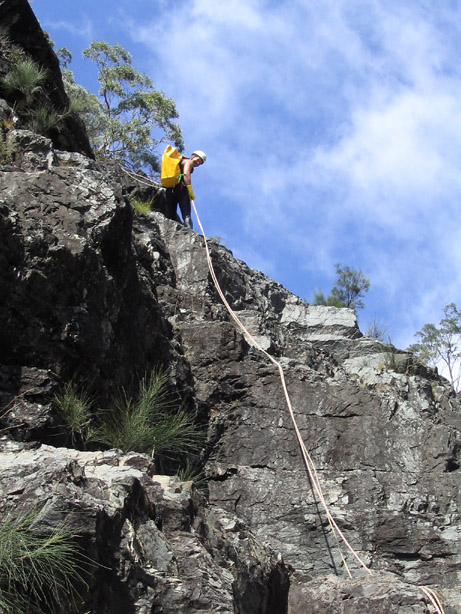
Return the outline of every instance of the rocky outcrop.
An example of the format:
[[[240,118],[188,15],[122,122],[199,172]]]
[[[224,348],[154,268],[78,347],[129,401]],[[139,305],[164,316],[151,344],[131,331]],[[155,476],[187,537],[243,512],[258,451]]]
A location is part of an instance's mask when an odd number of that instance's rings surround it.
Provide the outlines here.
[[[67,529],[78,535],[79,545],[87,558],[80,561],[84,568],[82,576],[87,585],[79,587],[79,611],[113,614],[125,612],[179,612],[196,613],[213,612],[251,614],[255,612],[282,613],[286,610],[288,584],[286,572],[269,551],[257,542],[243,523],[216,509],[210,511],[201,495],[192,488],[192,483],[181,483],[178,479],[155,474],[153,465],[146,456],[133,454],[124,456],[115,451],[100,453],[82,452],[45,446],[34,449],[11,443],[0,448],[0,489],[3,511],[20,508],[24,514],[40,500],[41,509],[37,522],[52,530],[65,521]]]
[[[50,141],[23,131],[12,131],[8,139],[22,142],[21,168],[8,169],[0,186],[0,206],[2,210],[1,240],[2,296],[0,315],[4,324],[0,334],[4,357],[3,361],[12,372],[20,365],[58,374],[65,378],[78,371],[100,390],[108,390],[116,381],[121,386],[129,386],[133,377],[142,375],[153,365],[169,363],[168,334],[164,331],[165,324],[156,308],[155,289],[141,282],[131,241],[132,208],[115,185],[111,185],[102,173],[95,170],[94,163],[78,154],[63,154],[54,150]],[[31,163],[37,164],[35,170],[31,170]]]
[[[95,565],[76,611],[97,613],[125,612],[277,614],[373,612],[411,614],[434,612],[423,586],[438,591],[447,614],[460,612],[460,401],[446,380],[415,362],[410,354],[362,335],[351,310],[309,305],[272,280],[238,260],[224,247],[210,241],[213,266],[227,300],[260,347],[282,364],[297,424],[316,468],[325,503],[341,531],[372,575],[335,539],[319,497],[306,474],[276,367],[234,324],[218,296],[208,268],[202,237],[156,212],[136,217],[129,199],[144,198],[161,210],[161,193],[110,164],[103,168],[81,153],[56,148],[52,140],[12,127],[6,135],[10,156],[0,172],[0,512],[40,505],[42,524],[51,528],[65,517]],[[173,477],[157,475],[156,459],[113,451],[79,452],[65,448],[60,421],[49,401],[71,377],[85,384],[103,403],[117,390],[128,389],[157,365],[167,369],[172,393],[195,413],[207,437],[200,460],[207,476],[207,497]]]
[[[300,431],[315,463],[329,509],[345,536],[368,566],[378,575],[390,572],[414,584],[446,587],[446,600],[458,604],[460,541],[459,497],[460,435],[458,428],[459,403],[452,389],[433,372],[423,376],[408,354],[360,334],[353,312],[341,309],[309,306],[260,274],[237,261],[224,248],[214,247],[214,260],[224,292],[239,317],[266,349],[281,359]],[[209,410],[211,448],[207,466],[210,482],[210,502],[239,515],[251,526],[257,538],[269,543],[295,571],[291,586],[303,585],[302,595],[312,598],[308,583],[331,573],[345,574],[344,564],[319,501],[306,477],[276,369],[247,344],[242,334],[229,322],[211,286],[200,238],[157,217],[158,229],[169,249],[176,275],[176,293],[162,298],[187,355],[194,378],[197,403]],[[369,590],[366,583],[349,595],[351,611],[361,611]],[[399,599],[381,611],[406,611]],[[350,570],[361,575],[356,559],[347,559]],[[303,612],[305,608],[294,600],[290,612]]]

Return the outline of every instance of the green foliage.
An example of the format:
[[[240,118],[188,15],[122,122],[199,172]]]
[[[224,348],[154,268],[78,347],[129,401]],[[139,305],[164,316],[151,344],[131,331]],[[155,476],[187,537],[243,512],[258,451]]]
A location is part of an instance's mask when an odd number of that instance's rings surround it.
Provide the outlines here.
[[[361,299],[369,289],[370,281],[366,279],[362,272],[340,264],[335,265],[337,276],[336,282],[331,292],[331,296],[339,300],[343,306],[356,310],[365,306]]]
[[[424,363],[434,367],[441,365],[447,369],[448,373],[448,378],[454,387],[458,388],[461,375],[460,371],[461,363],[461,314],[458,310],[455,303],[451,303],[443,308],[444,316],[441,320],[438,327],[431,323],[427,324],[419,331],[413,335],[419,339],[419,343],[408,346],[408,350],[412,352]]]
[[[72,55],[70,51],[65,47],[61,47],[56,50],[56,54],[59,60],[61,68],[67,69],[68,65],[71,63],[72,59]],[[50,43],[52,47],[54,47],[54,43],[50,40]]]
[[[22,517],[16,518],[6,514],[0,521],[0,611],[5,614],[33,614],[54,612],[73,601],[77,594],[77,586],[84,584],[79,562],[82,558],[70,531],[63,525],[50,532],[44,532],[38,519],[39,511],[33,511]]]
[[[40,103],[28,112],[28,117],[26,127],[33,132],[44,135],[48,134],[51,129],[58,126],[63,118],[63,115],[59,113],[52,107],[48,104],[44,103]]]
[[[31,104],[35,95],[40,91],[43,83],[47,77],[47,71],[41,67],[29,57],[19,58],[13,65],[10,71],[3,77],[2,82],[3,87],[9,92],[16,91],[20,92],[24,97],[24,104],[29,105]]]
[[[97,440],[110,447],[118,448],[125,452],[134,451],[167,457],[173,454],[184,454],[197,449],[202,436],[193,421],[193,416],[182,409],[172,409],[167,387],[168,381],[167,374],[160,372],[154,372],[150,377],[142,380],[138,395],[134,398],[124,395],[116,404],[114,409],[104,413],[102,423],[97,436]]]
[[[313,305],[322,305],[351,308],[355,311],[364,306],[362,298],[369,288],[370,284],[369,280],[365,278],[362,272],[340,264],[335,265],[337,275],[336,282],[327,298],[322,290],[315,290],[313,294]]]
[[[72,442],[73,446],[79,449],[85,449],[88,442],[91,439],[93,431],[91,424],[91,415],[94,402],[93,398],[73,381],[66,385],[61,393],[55,395],[52,402],[54,407],[63,420],[65,424]]]
[[[322,290],[314,290],[312,302],[315,305],[319,305],[339,307],[345,307],[338,298],[330,294],[327,298]]]
[[[3,76],[1,80],[1,87],[16,99],[14,109],[22,121],[25,128],[42,135],[48,136],[50,130],[58,127],[66,116],[74,110],[70,108],[63,112],[58,112],[54,107],[45,90],[44,85],[48,77],[48,71],[39,65],[31,58],[25,55],[10,53],[9,58],[9,69]]]
[[[196,451],[203,437],[194,421],[194,416],[183,409],[173,407],[168,390],[168,375],[159,371],[155,371],[141,381],[138,394],[134,397],[124,393],[113,403],[110,409],[94,411],[95,400],[74,382],[67,383],[62,392],[53,397],[53,405],[65,423],[72,445],[80,449],[86,449],[90,444],[94,447],[102,446],[120,449],[124,452],[135,451],[168,458]]]
[[[94,142],[102,127],[102,122],[100,114],[100,104],[98,98],[82,86],[75,82],[73,72],[65,68],[61,70],[65,89],[70,101],[70,110],[77,113],[84,122],[90,142]]]
[[[182,151],[183,143],[180,127],[172,121],[178,117],[174,101],[153,88],[153,84],[149,77],[136,70],[132,65],[131,54],[118,44],[111,45],[101,41],[93,41],[88,48],[83,51],[83,56],[95,62],[98,68],[99,94],[98,109],[92,112],[92,121],[89,132],[90,139],[96,154],[107,156],[117,159],[126,166],[133,169],[147,165],[154,171],[159,171],[159,159],[155,152],[155,147],[165,141],[172,142]]]
[[[132,205],[136,214],[145,214],[149,212],[151,210],[149,202],[146,202],[139,199],[133,199],[131,202]]]

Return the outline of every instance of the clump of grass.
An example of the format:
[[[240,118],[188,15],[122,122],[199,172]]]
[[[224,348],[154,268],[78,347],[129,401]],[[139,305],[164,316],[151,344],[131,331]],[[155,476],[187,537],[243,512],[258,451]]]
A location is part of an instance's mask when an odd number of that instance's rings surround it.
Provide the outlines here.
[[[140,381],[138,394],[133,396],[123,393],[113,403],[110,409],[96,410],[93,397],[73,381],[69,382],[60,393],[54,396],[52,403],[63,420],[73,447],[85,450],[90,444],[94,448],[102,447],[117,448],[125,452],[139,452],[171,459],[192,452],[196,452],[204,436],[194,421],[194,415],[182,408],[175,407],[171,400],[168,388],[168,376],[165,372],[154,370],[151,375]]]
[[[24,57],[15,62],[7,74],[5,74],[2,80],[3,87],[8,91],[19,91],[24,97],[26,105],[30,103],[34,97],[41,89],[42,83],[47,79],[47,70],[41,67],[29,57]]]
[[[56,111],[50,104],[43,104],[43,103],[28,111],[26,118],[26,127],[33,132],[44,135],[49,133],[50,130],[59,126],[64,116]]]
[[[93,433],[92,422],[92,408],[95,401],[90,394],[77,385],[75,381],[71,381],[64,386],[64,389],[53,397],[52,404],[64,422],[73,446],[79,449],[85,449],[88,442],[91,438]]]
[[[47,136],[51,130],[59,127],[64,119],[73,111],[72,104],[65,112],[57,112],[46,92],[44,86],[49,74],[47,69],[42,67],[31,58],[27,56],[10,54],[10,59],[8,72],[2,76],[1,81],[2,88],[16,97],[14,108],[20,117],[25,128],[42,135]]]
[[[73,602],[78,595],[77,586],[87,586],[82,577],[81,554],[70,530],[63,525],[48,533],[44,532],[38,521],[39,511],[35,510],[19,518],[7,515],[0,519],[0,613],[7,614],[25,613],[30,614],[50,614]]]
[[[203,470],[199,467],[192,465],[187,459],[185,466],[176,472],[176,477],[183,482],[192,482],[198,490],[206,491],[208,481],[206,476]]]
[[[148,213],[151,209],[151,206],[149,202],[146,202],[139,199],[133,199],[132,204],[133,207],[136,214],[144,214]]]
[[[144,378],[141,382],[138,395],[134,398],[124,395],[116,404],[113,410],[105,412],[96,439],[107,446],[118,448],[125,452],[134,451],[146,453],[152,456],[157,455],[170,456],[195,451],[198,446],[202,436],[190,413],[181,408],[174,409],[169,398],[168,387],[168,376],[164,372],[154,371],[150,377]]]

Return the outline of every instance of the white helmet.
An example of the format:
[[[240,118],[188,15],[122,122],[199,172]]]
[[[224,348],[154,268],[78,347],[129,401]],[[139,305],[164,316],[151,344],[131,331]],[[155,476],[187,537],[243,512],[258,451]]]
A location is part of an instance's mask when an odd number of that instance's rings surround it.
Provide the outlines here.
[[[205,153],[204,152],[200,150],[195,150],[197,151],[192,152],[191,156],[195,155],[202,159],[203,162],[205,162],[207,157]]]

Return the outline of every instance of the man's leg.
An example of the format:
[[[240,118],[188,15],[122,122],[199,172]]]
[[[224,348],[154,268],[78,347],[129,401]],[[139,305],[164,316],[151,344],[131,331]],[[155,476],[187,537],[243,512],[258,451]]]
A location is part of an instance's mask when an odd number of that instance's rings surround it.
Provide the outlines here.
[[[191,216],[191,204],[187,188],[181,184],[179,195],[179,205],[181,212],[182,218],[183,216],[184,225],[192,229],[193,227]]]
[[[165,215],[168,219],[176,220],[176,212],[177,202],[175,198],[175,188],[167,188],[165,195]]]

